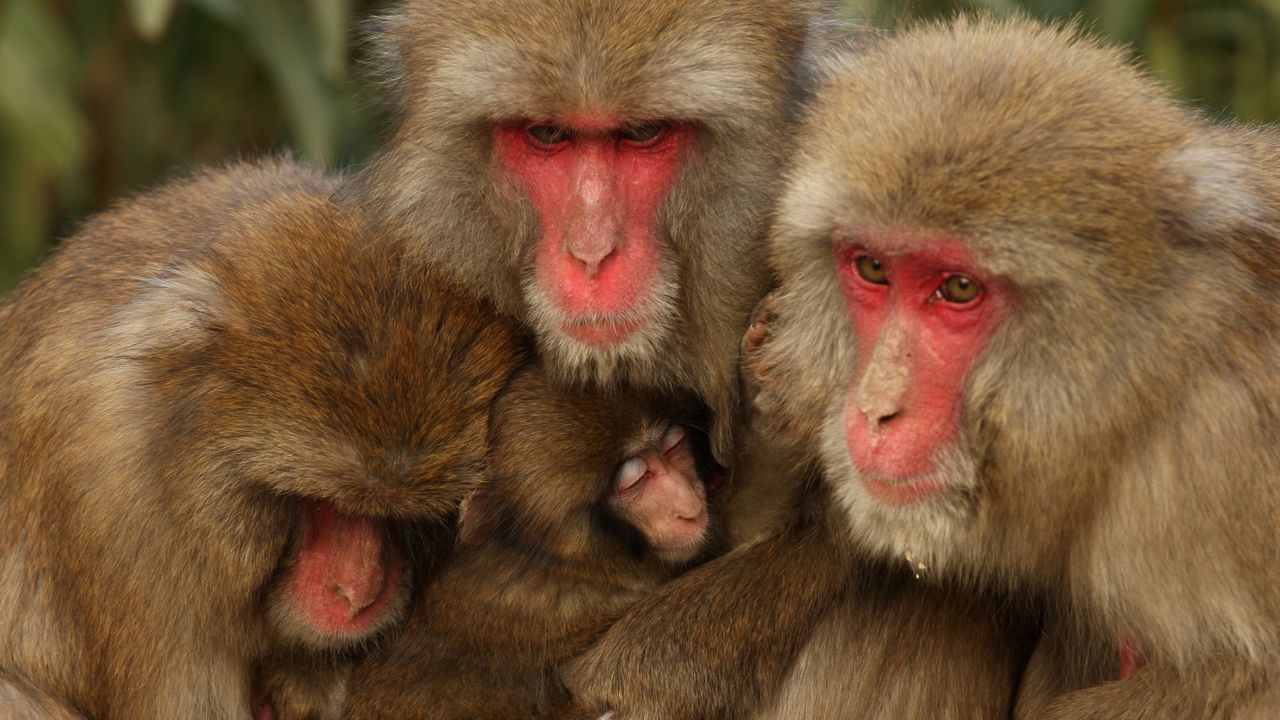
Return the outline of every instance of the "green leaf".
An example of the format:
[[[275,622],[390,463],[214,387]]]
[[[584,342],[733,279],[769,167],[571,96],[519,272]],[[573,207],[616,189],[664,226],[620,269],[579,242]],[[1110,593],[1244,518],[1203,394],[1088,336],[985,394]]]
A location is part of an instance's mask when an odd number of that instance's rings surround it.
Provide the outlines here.
[[[351,18],[351,0],[310,0],[310,7],[325,77],[331,82],[341,82],[345,77],[347,66],[347,49],[348,29]]]
[[[6,21],[0,27],[0,122],[7,128],[13,141],[21,144],[35,161],[49,167],[64,171],[81,165],[87,153],[88,124],[74,98],[75,80],[73,70],[76,60],[71,43],[41,0],[17,0],[10,5]]]
[[[240,0],[190,0],[193,4],[202,8],[214,16],[232,25],[238,25],[243,22],[245,12]]]
[[[324,81],[317,60],[316,40],[305,33],[306,24],[298,14],[296,3],[288,3],[283,0],[257,0],[244,4],[246,12],[245,28],[258,54],[265,64],[283,98],[285,110],[304,156],[322,164],[330,163],[335,155],[336,135],[335,102]]]
[[[1096,19],[1095,27],[1105,35],[1122,43],[1133,44],[1147,40],[1147,33],[1151,24],[1154,4],[1152,0],[1093,0],[1089,5],[1089,12],[1085,15]]]
[[[129,0],[128,6],[130,14],[135,26],[143,37],[149,40],[155,40],[163,34],[178,0]]]

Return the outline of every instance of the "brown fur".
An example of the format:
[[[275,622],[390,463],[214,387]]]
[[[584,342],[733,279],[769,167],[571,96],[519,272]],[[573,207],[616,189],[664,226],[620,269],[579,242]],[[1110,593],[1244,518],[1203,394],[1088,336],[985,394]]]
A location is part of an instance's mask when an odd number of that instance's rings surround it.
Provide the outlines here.
[[[336,184],[284,161],[210,172],[163,187],[92,220],[19,287],[0,316],[0,485],[0,603],[7,619],[0,631],[0,669],[97,718],[248,718],[252,678],[259,666],[298,651],[306,662],[344,663],[345,651],[312,652],[279,638],[266,610],[280,592],[272,584],[296,542],[299,498],[325,498],[347,512],[398,518],[414,573],[428,573],[450,545],[458,500],[480,480],[487,454],[488,404],[523,355],[521,337],[482,304],[454,291],[443,276],[418,264],[407,270],[398,253],[367,238],[358,217],[330,200]]]
[[[351,718],[432,718],[436,720],[481,720],[569,717],[569,698],[557,676],[557,665],[585,650],[622,611],[684,567],[668,565],[647,548],[642,535],[608,504],[618,466],[638,449],[655,441],[673,421],[692,428],[705,424],[704,413],[689,403],[673,403],[647,394],[624,391],[596,394],[556,390],[539,367],[520,372],[495,404],[491,428],[492,476],[468,501],[463,514],[463,546],[446,569],[432,582],[403,635],[386,651],[363,662],[352,681]],[[705,477],[706,463],[700,463],[699,474]]]
[[[1029,642],[1026,620],[985,597],[968,597],[954,588],[916,579],[905,565],[872,563],[851,548],[839,513],[825,511],[832,501],[809,481],[798,488],[807,521],[720,558],[668,584],[637,605],[566,671],[566,681],[578,702],[632,720],[728,718],[941,718],[952,720],[1008,717]]]
[[[68,706],[34,687],[16,678],[0,673],[0,720],[84,720],[84,716],[71,710]]]
[[[561,381],[594,381],[693,391],[711,407],[717,420],[712,449],[726,463],[733,422],[738,416],[736,349],[752,309],[767,287],[762,231],[793,121],[809,53],[828,36],[825,0],[513,0],[505,3],[468,0],[408,0],[382,21],[378,38],[400,120],[389,143],[352,186],[354,193],[418,250],[458,271],[467,284],[491,297],[500,309],[534,328],[548,369]],[[624,120],[674,119],[699,125],[700,141],[659,212],[659,241],[664,253],[664,276],[675,286],[676,308],[658,342],[638,351],[589,351],[540,330],[522,286],[530,279],[537,226],[531,204],[494,162],[489,126],[497,121],[558,117],[583,110],[613,114]]]
[[[823,450],[825,474],[851,519],[852,537],[863,549],[893,559],[909,551],[940,577],[979,583],[1012,599],[1046,603],[1047,623],[1019,701],[1019,716],[1031,718],[1225,718],[1274,716],[1280,712],[1280,568],[1277,564],[1280,449],[1280,170],[1280,136],[1272,129],[1213,123],[1177,103],[1118,52],[1069,30],[1023,21],[962,20],[917,28],[833,68],[805,130],[772,243],[782,285],[764,361],[786,421]],[[984,268],[1013,285],[1017,302],[967,380],[960,428],[974,460],[974,492],[965,503],[894,513],[865,501],[838,431],[857,353],[832,261],[833,236],[882,227],[919,228],[963,238]],[[1127,636],[1137,640],[1147,666],[1118,683],[1118,651]]]

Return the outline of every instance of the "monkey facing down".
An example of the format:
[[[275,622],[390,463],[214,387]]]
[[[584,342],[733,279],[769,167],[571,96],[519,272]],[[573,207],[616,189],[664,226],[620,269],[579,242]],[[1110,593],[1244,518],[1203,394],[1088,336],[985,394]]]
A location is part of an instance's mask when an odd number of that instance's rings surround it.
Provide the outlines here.
[[[573,711],[556,671],[559,663],[580,653],[630,604],[679,571],[707,555],[715,540],[706,484],[714,465],[697,428],[705,425],[705,412],[692,403],[672,403],[651,394],[622,390],[597,395],[556,389],[540,367],[524,368],[496,400],[491,421],[491,468],[489,480],[464,503],[460,523],[461,548],[447,567],[433,579],[404,632],[383,651],[364,659],[351,681],[350,718],[429,718],[435,720],[560,717]]]
[[[489,404],[524,356],[524,342],[516,329],[418,262],[407,266],[397,250],[368,240],[359,217],[330,200],[336,184],[284,162],[236,167],[173,183],[92,220],[22,284],[5,305],[0,337],[0,599],[9,620],[0,629],[0,671],[94,718],[289,718],[310,680],[325,678],[308,716],[331,718],[341,709],[346,659],[404,615],[412,581],[432,571],[451,547],[458,503],[483,477]],[[262,692],[281,689],[282,708]]]
[[[389,143],[347,189],[415,250],[456,270],[468,284],[533,330],[547,369],[557,381],[692,391],[713,410],[712,446],[718,460],[730,465],[731,434],[738,415],[737,346],[753,307],[767,289],[763,234],[811,53],[833,34],[826,0],[518,0],[497,3],[469,0],[406,0],[388,16],[378,37],[400,120]]]
[[[1275,129],[1216,123],[1177,103],[1122,55],[1068,28],[1036,26],[1028,21],[963,20],[907,31],[833,72],[815,102],[778,215],[771,254],[781,283],[759,362],[772,405],[820,451],[825,475],[857,546],[885,558],[913,557],[932,578],[959,578],[1021,602],[1044,605],[1045,628],[1021,683],[1016,714],[1024,718],[1259,718],[1280,716],[1280,446],[1280,139]]]

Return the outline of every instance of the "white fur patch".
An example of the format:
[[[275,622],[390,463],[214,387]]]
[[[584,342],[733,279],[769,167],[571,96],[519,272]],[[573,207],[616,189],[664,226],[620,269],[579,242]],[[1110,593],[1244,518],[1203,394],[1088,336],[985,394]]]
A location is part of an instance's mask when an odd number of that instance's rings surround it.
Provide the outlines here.
[[[226,315],[226,302],[217,279],[202,270],[184,266],[171,274],[138,279],[141,289],[118,313],[106,332],[121,353],[143,353],[165,348],[178,347],[203,337],[204,332]]]
[[[1247,161],[1238,157],[1231,151],[1206,144],[1191,144],[1171,153],[1166,162],[1170,171],[1189,180],[1191,201],[1186,209],[1188,219],[1197,230],[1211,235],[1229,231],[1240,226],[1262,227],[1266,224],[1264,207],[1247,183],[1252,171]]]

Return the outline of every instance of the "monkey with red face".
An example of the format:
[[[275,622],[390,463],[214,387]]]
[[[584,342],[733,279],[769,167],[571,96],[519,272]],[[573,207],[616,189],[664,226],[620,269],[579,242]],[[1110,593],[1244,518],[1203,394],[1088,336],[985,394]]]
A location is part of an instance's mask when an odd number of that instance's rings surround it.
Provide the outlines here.
[[[549,373],[558,382],[632,386],[690,391],[714,411],[713,451],[727,465],[738,408],[737,347],[753,307],[770,282],[764,264],[763,228],[812,51],[827,40],[830,10],[825,0],[519,0],[497,3],[468,0],[407,0],[389,14],[377,36],[397,104],[398,124],[389,142],[347,190],[420,254],[456,269],[465,282],[532,329]]]
[[[412,581],[425,579],[451,550],[457,506],[484,474],[490,401],[525,356],[521,333],[438,271],[409,262],[390,244],[370,243],[358,214],[332,201],[337,183],[283,162],[239,166],[172,183],[92,220],[19,287],[0,313],[0,531],[0,599],[8,618],[0,629],[0,691],[31,707],[49,707],[45,695],[98,720],[157,718],[338,718],[350,659],[405,615]]]
[[[1017,715],[1026,718],[1259,718],[1280,716],[1280,533],[1280,374],[1280,137],[1274,129],[1215,123],[1179,104],[1115,50],[1068,29],[1014,21],[963,20],[908,31],[833,69],[814,106],[778,216],[771,254],[781,280],[770,333],[758,356],[767,400],[817,452],[850,538],[860,550],[882,558],[910,557],[939,582],[959,581],[1044,610],[1044,632],[1020,684]]]
[[[431,718],[437,720],[493,720],[500,718],[564,717],[573,711],[557,673],[558,664],[582,651],[627,607],[669,577],[707,555],[714,542],[706,482],[714,468],[698,428],[706,424],[699,406],[626,390],[597,394],[558,390],[539,368],[527,368],[505,389],[495,404],[490,434],[493,456],[490,478],[464,502],[460,530],[462,549],[430,586],[405,631],[384,650],[364,661],[351,682],[351,718]]]
[[[770,281],[764,258],[764,228],[808,79],[812,57],[835,37],[830,0],[522,0],[498,3],[467,0],[404,0],[389,14],[376,35],[394,100],[397,123],[387,145],[347,187],[346,194],[384,223],[385,234],[456,271],[466,283],[532,330],[549,376],[561,387],[631,387],[691,393],[712,410],[711,450],[733,477],[725,494],[732,503],[744,471],[761,464],[743,456],[737,345]],[[690,672],[672,672],[681,691],[665,709],[694,708],[687,695],[705,695],[703,677],[721,665],[741,669],[749,662],[782,663],[776,653],[745,641],[729,645],[690,643],[683,654]],[[788,606],[776,619],[778,637],[798,637],[805,623],[840,590],[841,574],[830,572],[818,583],[790,582],[793,573],[781,573],[760,601]],[[730,510],[723,526],[734,540],[759,539],[777,526]],[[787,491],[792,478],[784,473],[781,491],[764,482],[748,500],[758,506]],[[790,546],[756,548],[756,553],[783,559],[803,550]],[[730,676],[753,692],[761,673],[742,671]],[[680,628],[695,633],[696,612]]]

